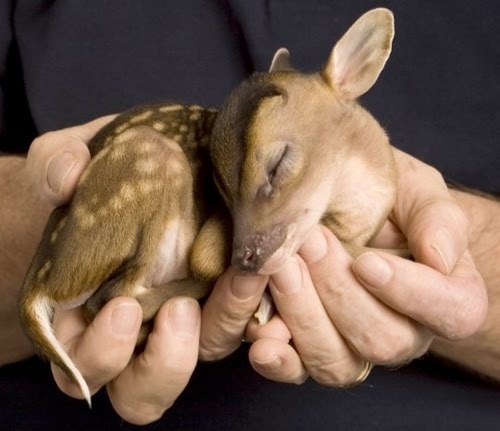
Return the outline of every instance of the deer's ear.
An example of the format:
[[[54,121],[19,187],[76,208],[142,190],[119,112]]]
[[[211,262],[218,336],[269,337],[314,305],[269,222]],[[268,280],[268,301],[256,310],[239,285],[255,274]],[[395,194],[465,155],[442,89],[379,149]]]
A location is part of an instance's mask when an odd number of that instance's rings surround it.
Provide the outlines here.
[[[342,98],[350,100],[357,98],[369,90],[376,81],[390,55],[394,33],[394,20],[392,12],[382,7],[368,12],[358,19],[335,45],[321,74],[325,80]]]
[[[290,61],[290,56],[289,51],[285,48],[281,48],[276,51],[273,57],[269,71],[270,72],[285,71],[289,71],[293,70]]]

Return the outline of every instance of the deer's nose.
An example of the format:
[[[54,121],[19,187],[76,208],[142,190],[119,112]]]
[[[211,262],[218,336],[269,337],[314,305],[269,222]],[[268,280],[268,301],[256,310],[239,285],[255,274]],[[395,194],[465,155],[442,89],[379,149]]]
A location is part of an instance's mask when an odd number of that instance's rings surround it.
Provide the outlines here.
[[[258,252],[257,247],[245,245],[241,247],[234,250],[232,257],[232,265],[236,267],[240,271],[244,272],[253,273],[257,272],[260,267],[262,263]]]

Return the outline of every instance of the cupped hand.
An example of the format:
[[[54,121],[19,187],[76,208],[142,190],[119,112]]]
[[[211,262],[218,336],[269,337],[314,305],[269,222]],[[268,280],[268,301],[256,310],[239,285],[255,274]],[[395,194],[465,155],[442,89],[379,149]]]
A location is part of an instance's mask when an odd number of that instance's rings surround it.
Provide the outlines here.
[[[68,310],[56,310],[54,318],[54,327],[56,335],[68,351],[88,383],[92,393],[105,386],[112,404],[119,415],[128,421],[137,424],[145,424],[156,420],[168,409],[183,390],[192,374],[198,358],[200,323],[200,311],[198,303],[192,299],[179,297],[166,302],[159,310],[144,350],[138,356],[133,353],[142,318],[142,309],[134,299],[121,297],[110,300],[89,326],[85,322],[80,308]],[[65,204],[73,195],[80,176],[90,161],[87,144],[99,129],[112,120],[115,116],[106,116],[84,125],[45,134],[36,139],[31,146],[26,163],[26,171],[43,201],[55,206]],[[56,382],[62,391],[73,397],[82,398],[80,391],[61,370],[53,366],[53,374]]]
[[[134,299],[121,297],[110,300],[97,315],[91,324],[87,326],[80,309],[60,310],[55,314],[54,327],[56,335],[70,355],[88,383],[92,394],[96,392],[102,387],[106,386],[110,401],[118,414],[127,421],[136,424],[147,424],[160,418],[167,409],[171,406],[187,385],[197,363],[200,327],[200,310],[197,300],[185,297],[179,297],[169,300],[160,308],[145,347],[141,353],[134,355],[135,344],[142,320],[142,311],[140,306]],[[52,366],[54,379],[61,390],[72,397],[82,398],[80,390],[58,367]]]
[[[399,176],[398,198],[390,219],[371,245],[389,248],[407,244],[416,261],[411,261],[380,251],[366,253],[353,260],[333,234],[323,227],[315,228],[296,256],[292,257],[284,269],[271,277],[269,285],[279,315],[262,327],[250,322],[246,336],[254,342],[250,351],[250,362],[259,373],[274,380],[299,383],[310,375],[321,384],[343,386],[357,383],[367,376],[368,364],[383,365],[398,365],[425,354],[435,334],[450,340],[462,339],[474,333],[484,320],[487,309],[486,287],[467,249],[468,222],[461,208],[451,196],[440,174],[434,169],[402,152],[395,150]]]

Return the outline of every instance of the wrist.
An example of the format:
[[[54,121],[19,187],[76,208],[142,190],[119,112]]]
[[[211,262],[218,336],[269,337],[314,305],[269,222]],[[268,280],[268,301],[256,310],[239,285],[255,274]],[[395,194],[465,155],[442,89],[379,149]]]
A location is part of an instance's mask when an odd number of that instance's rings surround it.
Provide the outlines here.
[[[26,163],[25,158],[14,156],[0,157],[0,195],[2,199],[0,211],[0,292],[2,299],[0,306],[0,365],[24,359],[32,354],[32,349],[22,332],[17,314],[17,298],[27,269],[51,209],[49,205],[40,198],[34,188],[25,169]]]
[[[470,222],[469,249],[474,259],[477,269],[485,281],[489,299],[489,308],[485,322],[475,335],[458,342],[448,341],[437,337],[432,346],[432,351],[439,356],[444,357],[471,370],[500,381],[500,346],[498,342],[500,334],[499,326],[500,306],[500,268],[498,264],[498,259],[500,255],[500,201],[478,194],[456,190],[452,190],[451,194],[461,205]]]
[[[461,206],[470,223],[469,236],[469,249],[479,266],[484,266],[483,260],[489,261],[494,259],[495,255],[498,256],[499,251],[500,221],[500,200],[482,194],[457,190],[449,190],[453,196]]]

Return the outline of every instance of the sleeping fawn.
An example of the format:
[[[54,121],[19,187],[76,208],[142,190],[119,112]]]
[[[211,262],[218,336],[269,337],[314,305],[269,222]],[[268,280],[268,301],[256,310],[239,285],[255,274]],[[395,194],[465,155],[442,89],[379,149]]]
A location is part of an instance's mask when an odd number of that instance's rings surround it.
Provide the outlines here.
[[[374,118],[355,101],[375,83],[389,56],[394,32],[393,16],[387,9],[375,9],[362,16],[335,45],[322,70],[312,74],[299,73],[290,65],[288,50],[282,48],[275,54],[269,73],[255,73],[235,89],[219,111],[193,106],[164,104],[141,107],[121,115],[98,132],[88,145],[93,159],[81,178],[72,202],[53,211],[25,280],[20,299],[20,315],[26,332],[38,351],[61,368],[81,389],[83,395],[90,405],[90,392],[83,377],[54,335],[51,320],[55,308],[82,306],[89,322],[109,299],[121,295],[135,296],[144,310],[144,323],[139,342],[147,338],[147,325],[163,302],[176,295],[205,296],[215,280],[231,263],[244,273],[272,274],[282,267],[290,255],[296,252],[313,226],[320,222],[330,228],[352,254],[358,254],[381,227],[395,201],[397,179],[392,150],[386,134]]]

